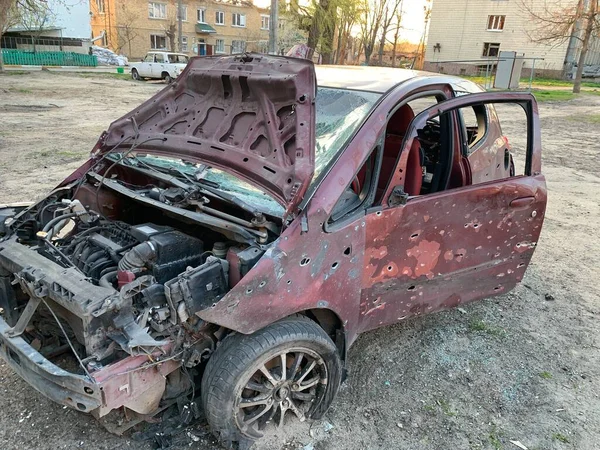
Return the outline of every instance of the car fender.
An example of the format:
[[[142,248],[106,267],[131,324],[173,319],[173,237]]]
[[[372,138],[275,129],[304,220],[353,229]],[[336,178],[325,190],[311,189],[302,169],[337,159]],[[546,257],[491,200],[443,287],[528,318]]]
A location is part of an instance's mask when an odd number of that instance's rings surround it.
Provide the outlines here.
[[[360,287],[362,271],[364,242],[364,226],[352,226],[334,233],[325,233],[317,218],[300,225],[301,220],[296,220],[265,253],[248,274],[219,301],[196,313],[201,319],[245,334],[250,334],[282,318],[305,311],[322,309],[331,311],[338,317],[346,335],[346,343],[348,347],[355,338],[360,308]],[[348,253],[347,248],[354,248],[354,252]]]

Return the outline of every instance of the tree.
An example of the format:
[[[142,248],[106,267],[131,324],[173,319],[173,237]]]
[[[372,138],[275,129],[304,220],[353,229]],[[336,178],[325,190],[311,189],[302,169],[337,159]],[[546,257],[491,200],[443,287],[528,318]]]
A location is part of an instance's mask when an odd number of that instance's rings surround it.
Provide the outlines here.
[[[395,28],[393,40],[390,42],[393,46],[392,51],[392,59],[391,63],[392,67],[396,67],[396,59],[397,49],[400,31],[403,12],[402,11],[402,1],[401,4],[395,15]]]
[[[382,21],[380,35],[381,33],[380,39],[378,55],[378,62],[380,66],[383,61],[383,57],[384,49],[387,38],[387,34],[392,22],[396,16],[398,9],[402,4],[402,0],[388,0],[385,5],[385,10],[384,17]]]
[[[139,13],[130,9],[124,2],[122,5],[122,9],[119,13],[119,24],[117,28],[117,37],[118,39],[116,51],[120,55],[124,47],[127,46],[128,51],[127,56],[131,58],[132,52],[132,42],[140,36],[139,32],[139,28],[135,26],[136,22],[139,17]]]
[[[543,8],[535,7],[532,1],[521,4],[530,15],[537,26],[530,36],[533,41],[555,45],[559,45],[570,41],[579,42],[579,54],[573,88],[574,93],[580,93],[584,66],[587,55],[594,38],[600,37],[600,11],[599,0],[579,0],[576,5],[565,6],[558,1],[551,5],[546,4]]]
[[[366,64],[370,65],[371,56],[374,51],[377,39],[380,35],[382,21],[384,20],[384,13],[386,9],[387,0],[363,0],[362,11],[362,15],[360,23],[360,28],[363,51],[364,51]]]
[[[20,23],[24,15],[31,13],[38,12],[47,8],[47,4],[46,0],[0,0],[0,43],[5,32],[10,28]],[[4,71],[3,58],[2,53],[0,48],[0,71]]]

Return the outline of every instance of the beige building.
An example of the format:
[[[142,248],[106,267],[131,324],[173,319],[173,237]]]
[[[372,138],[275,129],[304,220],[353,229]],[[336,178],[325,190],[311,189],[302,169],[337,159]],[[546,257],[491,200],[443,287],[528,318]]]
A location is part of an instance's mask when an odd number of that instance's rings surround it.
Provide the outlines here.
[[[178,37],[178,11],[177,0],[91,0],[91,8],[93,35],[105,35],[104,45],[114,51],[125,55],[134,60],[143,57],[149,50],[161,50],[180,51],[187,54],[226,54],[247,51],[267,51],[270,23],[269,10],[257,8],[249,1],[220,1],[214,0],[184,1],[182,11],[182,37],[180,45]],[[111,20],[103,20],[108,16]]]
[[[427,43],[424,69],[456,74],[482,74],[486,69],[488,59],[496,60],[500,51],[513,51],[523,55],[527,58],[544,58],[535,62],[536,73],[548,76],[558,76],[571,73],[573,64],[577,60],[580,42],[577,38],[558,45],[536,43],[530,37],[538,25],[523,5],[543,14],[544,8],[553,7],[559,2],[565,5],[576,5],[578,0],[558,0],[550,5],[546,0],[433,0]],[[587,58],[586,64],[600,64],[600,42],[595,42]],[[524,73],[529,73],[533,64],[533,60],[526,60],[524,64]]]

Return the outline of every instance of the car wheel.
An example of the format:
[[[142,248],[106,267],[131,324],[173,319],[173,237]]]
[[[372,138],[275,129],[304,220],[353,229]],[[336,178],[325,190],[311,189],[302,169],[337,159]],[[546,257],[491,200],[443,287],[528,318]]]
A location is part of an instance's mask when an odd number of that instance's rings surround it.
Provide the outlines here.
[[[132,69],[131,74],[131,75],[134,80],[138,81],[142,78],[139,75],[138,71],[136,69]]]
[[[329,407],[338,390],[341,379],[341,360],[335,344],[318,324],[303,316],[295,316],[274,323],[250,335],[234,334],[226,338],[210,358],[203,376],[201,389],[203,407],[211,429],[223,443],[252,441],[262,437],[269,428],[280,428],[292,419],[303,421],[308,418],[320,418]]]
[[[173,82],[173,78],[167,73],[163,73],[163,79],[167,84],[171,84]]]

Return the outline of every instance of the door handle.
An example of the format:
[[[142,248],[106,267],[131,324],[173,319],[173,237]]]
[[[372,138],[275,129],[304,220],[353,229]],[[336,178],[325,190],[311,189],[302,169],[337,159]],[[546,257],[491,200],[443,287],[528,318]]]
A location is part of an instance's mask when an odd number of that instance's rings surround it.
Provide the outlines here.
[[[517,198],[511,201],[509,205],[510,207],[517,208],[525,207],[530,205],[535,202],[535,197],[533,196],[529,196],[527,197],[523,197]]]

